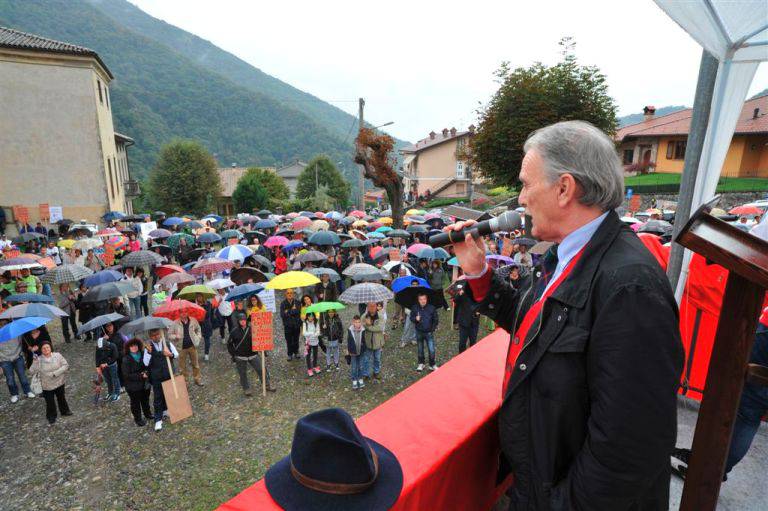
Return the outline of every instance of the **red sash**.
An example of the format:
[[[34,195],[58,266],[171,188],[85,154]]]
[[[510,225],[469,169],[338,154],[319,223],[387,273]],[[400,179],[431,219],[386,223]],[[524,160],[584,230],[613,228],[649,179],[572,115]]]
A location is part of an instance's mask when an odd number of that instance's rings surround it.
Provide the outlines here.
[[[503,396],[506,395],[506,390],[514,368],[514,365],[518,356],[525,344],[526,337],[531,327],[539,315],[547,298],[552,295],[559,286],[569,275],[585,249],[583,247],[571,260],[558,277],[547,289],[539,300],[532,305],[527,312],[514,335],[511,341],[507,356],[503,384]],[[515,343],[513,339],[518,339],[520,342]]]

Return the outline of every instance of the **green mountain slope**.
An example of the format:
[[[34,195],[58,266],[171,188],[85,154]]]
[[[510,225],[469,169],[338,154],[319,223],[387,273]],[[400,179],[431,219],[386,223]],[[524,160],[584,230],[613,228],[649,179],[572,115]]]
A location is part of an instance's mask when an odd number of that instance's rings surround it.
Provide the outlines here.
[[[619,128],[638,123],[643,121],[644,115],[643,113],[635,113],[620,117],[617,119]],[[666,106],[657,109],[655,115],[660,116],[676,112],[687,108],[689,108],[683,105],[678,105],[674,106]]]
[[[139,177],[144,176],[154,163],[161,145],[176,137],[199,139],[225,165],[235,162],[241,165],[271,165],[297,158],[308,159],[318,153],[325,153],[336,160],[350,161],[351,139],[345,143],[342,136],[296,109],[288,107],[269,95],[251,90],[203,67],[165,45],[126,28],[91,4],[81,0],[0,0],[0,25],[85,46],[97,51],[116,77],[110,88],[116,129],[136,139],[136,144],[131,150],[132,172]]]
[[[139,34],[161,43],[178,52],[197,64],[211,71],[215,72],[248,89],[265,94],[289,106],[306,114],[344,139],[350,132],[356,118],[344,111],[263,72],[234,55],[219,48],[210,42],[149,15],[134,5],[125,0],[86,0],[119,24]]]

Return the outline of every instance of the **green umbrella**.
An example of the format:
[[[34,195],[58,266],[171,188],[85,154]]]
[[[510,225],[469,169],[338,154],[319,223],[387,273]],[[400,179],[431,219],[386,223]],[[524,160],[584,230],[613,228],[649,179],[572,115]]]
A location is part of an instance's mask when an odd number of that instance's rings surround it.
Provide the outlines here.
[[[306,312],[310,312],[319,313],[326,312],[330,310],[340,310],[345,309],[345,305],[338,302],[320,302],[307,307]]]
[[[189,234],[183,233],[176,233],[167,238],[166,244],[174,250],[178,250],[180,239],[184,238],[190,247],[194,246],[195,242],[195,237]]]
[[[183,298],[190,295],[193,299],[196,294],[201,294],[207,298],[213,297],[218,293],[210,287],[206,285],[191,285],[183,288],[178,294],[178,298]]]

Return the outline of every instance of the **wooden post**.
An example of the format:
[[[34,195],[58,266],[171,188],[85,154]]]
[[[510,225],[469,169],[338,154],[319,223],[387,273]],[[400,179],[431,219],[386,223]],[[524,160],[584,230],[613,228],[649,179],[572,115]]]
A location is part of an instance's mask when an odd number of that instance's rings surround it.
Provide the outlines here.
[[[263,396],[266,396],[266,382],[265,359],[265,352],[261,350],[261,370],[262,388],[262,392]]]
[[[768,284],[768,243],[715,218],[708,214],[715,200],[700,208],[682,229],[676,240],[681,245],[728,269],[729,274],[707,375],[707,379],[696,426],[680,509],[684,511],[714,511],[716,507],[741,393],[747,375],[760,370],[749,367],[748,363],[761,307]]]
[[[165,357],[168,367],[169,373],[173,388],[175,396],[178,400],[179,396],[173,371],[172,365],[170,361],[169,357]],[[167,346],[165,337],[165,333],[163,330],[162,337],[162,342],[163,350],[167,349]]]

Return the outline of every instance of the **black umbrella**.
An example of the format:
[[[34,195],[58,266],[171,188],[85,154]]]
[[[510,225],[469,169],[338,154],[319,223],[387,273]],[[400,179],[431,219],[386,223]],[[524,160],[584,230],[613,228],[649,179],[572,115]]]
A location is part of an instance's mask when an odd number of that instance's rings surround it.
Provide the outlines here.
[[[78,331],[78,335],[81,335],[87,332],[94,330],[107,324],[116,322],[127,319],[125,316],[117,313],[110,313],[108,314],[100,315],[81,325]]]
[[[190,261],[195,261],[199,258],[204,254],[208,253],[206,249],[202,248],[196,248],[198,249],[191,250],[187,255],[187,260]]]
[[[425,294],[429,304],[435,299],[434,290],[421,286],[409,286],[395,294],[395,302],[400,305],[406,308],[412,308],[418,301],[418,296],[421,294]]]
[[[118,331],[123,335],[129,336],[141,332],[157,329],[164,329],[169,327],[174,324],[170,319],[151,316],[146,316],[127,323]]]
[[[262,218],[267,218],[273,213],[269,210],[264,209],[257,211],[256,215]]]
[[[267,268],[267,271],[271,271],[275,268],[271,261],[267,258],[258,254],[254,254],[251,258],[259,265]]]
[[[672,233],[673,227],[670,223],[663,220],[654,220],[650,220],[638,229],[638,232],[643,232],[657,234],[661,236],[668,235]]]
[[[159,253],[164,256],[169,257],[172,255],[172,250],[168,245],[160,244],[154,244],[151,246],[151,250]]]
[[[88,290],[81,300],[84,302],[96,302],[108,300],[112,298],[123,296],[134,291],[133,285],[126,281],[117,281],[98,285]]]
[[[68,219],[64,218],[66,219],[61,219],[54,223],[57,225],[70,225],[74,223],[74,221],[70,219]]]
[[[248,231],[244,233],[244,234],[249,244],[253,244],[254,239],[258,238],[260,243],[262,243],[266,240],[268,236],[266,233],[259,231]],[[292,230],[291,233],[292,236]]]
[[[321,246],[329,246],[341,244],[341,240],[335,232],[327,231],[318,231],[311,235],[308,240],[309,244]]]

